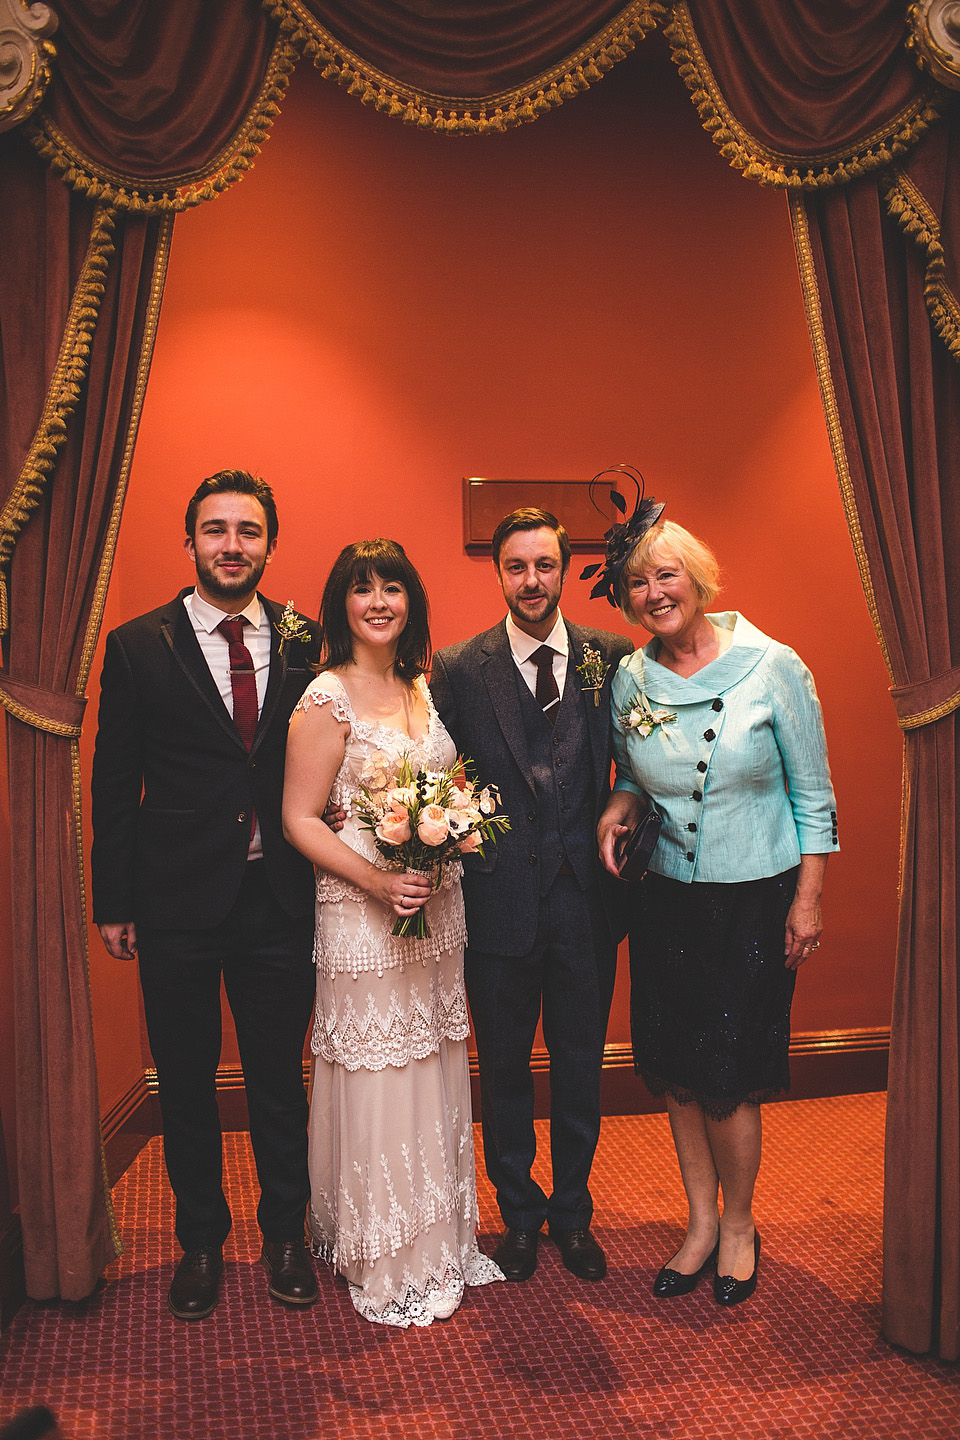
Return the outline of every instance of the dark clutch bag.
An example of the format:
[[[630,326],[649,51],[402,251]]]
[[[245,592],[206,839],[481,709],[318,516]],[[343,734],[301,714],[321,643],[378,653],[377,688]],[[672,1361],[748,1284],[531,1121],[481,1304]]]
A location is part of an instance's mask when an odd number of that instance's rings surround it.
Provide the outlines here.
[[[631,831],[623,838],[618,849],[618,874],[621,879],[628,882],[638,882],[643,878],[658,841],[662,825],[661,816],[648,801],[648,808]]]

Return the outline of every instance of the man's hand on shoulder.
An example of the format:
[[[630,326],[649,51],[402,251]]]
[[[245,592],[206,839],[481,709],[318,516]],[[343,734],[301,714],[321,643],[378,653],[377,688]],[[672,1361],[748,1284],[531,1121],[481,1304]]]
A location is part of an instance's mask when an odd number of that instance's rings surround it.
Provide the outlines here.
[[[106,924],[102,924],[98,926],[103,942],[110,955],[117,959],[126,960],[134,959],[137,947],[135,924],[131,921]]]

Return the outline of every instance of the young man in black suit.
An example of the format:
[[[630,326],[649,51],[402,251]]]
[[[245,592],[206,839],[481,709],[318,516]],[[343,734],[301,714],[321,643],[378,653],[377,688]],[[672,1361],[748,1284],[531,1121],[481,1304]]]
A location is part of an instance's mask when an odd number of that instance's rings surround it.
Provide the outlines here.
[[[589,1230],[593,1207],[587,1183],[600,1128],[600,1083],[605,1033],[614,984],[617,946],[626,929],[622,897],[598,861],[596,822],[610,792],[610,678],[631,645],[620,636],[563,622],[557,609],[571,554],[567,533],[551,513],[525,508],[505,517],[493,536],[493,560],[508,611],[507,619],[477,637],[442,650],[434,657],[431,686],[438,712],[462,754],[472,759],[483,782],[497,785],[512,827],[484,856],[465,855],[463,884],[468,934],[466,980],[479,1056],[485,1160],[506,1229],[494,1257],[509,1280],[527,1280],[536,1267],[539,1232],[545,1220],[568,1269],[583,1279],[601,1279],[607,1270],[603,1251]],[[531,1053],[540,1011],[550,1060],[552,1193],[547,1197],[530,1173],[535,1154]],[[588,646],[607,668],[598,690],[580,673]]]
[[[270,1294],[287,1304],[308,1305],[317,1297],[316,1277],[303,1241],[308,1192],[302,1050],[314,1000],[312,867],[283,839],[280,816],[287,723],[318,658],[318,629],[314,623],[284,618],[281,607],[257,594],[258,583],[275,550],[278,525],[273,495],[267,483],[243,471],[222,471],[202,482],[187,507],[185,548],[196,569],[196,588],[109,633],[106,645],[94,766],[92,872],[94,917],[109,953],[120,959],[138,958],[149,1040],[157,1069],[166,1165],[176,1200],[176,1234],[184,1252],[169,1290],[168,1305],[178,1319],[199,1319],[213,1311],[219,1297],[222,1249],[232,1221],[222,1186],[222,1149],[215,1083],[221,1040],[220,985],[222,977],[236,1025],[261,1195],[258,1210]]]

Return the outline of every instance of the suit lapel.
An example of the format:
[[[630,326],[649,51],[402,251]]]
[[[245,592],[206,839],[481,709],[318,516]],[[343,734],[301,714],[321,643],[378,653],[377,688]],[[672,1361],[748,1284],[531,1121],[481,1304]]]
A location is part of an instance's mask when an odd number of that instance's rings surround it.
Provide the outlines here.
[[[481,672],[495,717],[510,751],[531,790],[535,789],[517,692],[517,671],[506,633],[505,622],[486,634],[482,647],[484,654],[481,666]]]
[[[185,675],[201,701],[224,731],[239,745],[244,748],[242,740],[220,694],[199,644],[193,627],[184,607],[183,598],[189,591],[183,591],[161,622],[161,633]]]

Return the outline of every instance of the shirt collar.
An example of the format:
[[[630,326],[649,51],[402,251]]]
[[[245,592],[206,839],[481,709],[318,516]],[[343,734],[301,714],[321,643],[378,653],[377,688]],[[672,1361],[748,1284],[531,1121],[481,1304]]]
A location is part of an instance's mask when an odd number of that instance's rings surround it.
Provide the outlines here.
[[[254,629],[260,630],[267,621],[266,612],[260,601],[259,596],[255,593],[245,609],[236,615],[232,616],[207,602],[194,589],[184,600],[190,611],[196,627],[212,634],[224,619],[244,617]]]
[[[506,630],[514,660],[519,665],[526,661],[544,644],[566,658],[569,648],[567,631],[558,608],[554,626],[545,641],[541,641],[531,636],[517,625],[509,611],[506,618]]]

